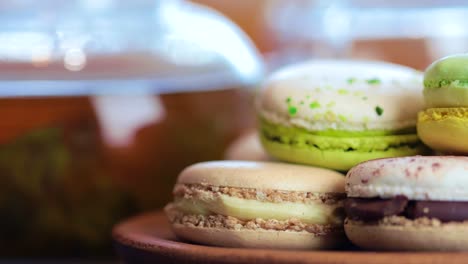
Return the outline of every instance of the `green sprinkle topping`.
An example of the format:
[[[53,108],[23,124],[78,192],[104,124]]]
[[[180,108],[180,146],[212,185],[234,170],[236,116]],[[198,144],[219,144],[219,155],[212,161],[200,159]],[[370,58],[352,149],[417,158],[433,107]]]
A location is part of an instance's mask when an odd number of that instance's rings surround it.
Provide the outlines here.
[[[340,94],[346,94],[349,92],[345,89],[339,89],[338,92]]]
[[[352,84],[356,82],[356,78],[349,78],[347,81],[348,84]]]
[[[377,115],[381,116],[382,115],[384,110],[380,106],[376,106],[375,109],[375,113],[376,111]]]
[[[300,105],[303,105],[304,103],[304,101],[300,101]]]
[[[313,102],[308,106],[312,109],[319,108],[321,106],[319,102],[315,101]]]
[[[366,96],[362,97],[362,100],[367,100],[368,98],[369,97]]]
[[[294,115],[297,113],[297,108],[293,106],[290,106],[288,109],[289,114],[293,116]]]
[[[338,118],[342,121],[346,121],[347,119],[344,115],[340,114],[339,113]]]
[[[374,79],[370,79],[366,81],[367,83],[372,85],[376,85],[381,83],[380,79],[376,78],[372,78]]]
[[[312,96],[308,95],[307,94],[306,99],[310,99],[310,97]]]
[[[290,98],[292,97],[288,97],[286,100],[286,103],[290,103],[292,99]]]

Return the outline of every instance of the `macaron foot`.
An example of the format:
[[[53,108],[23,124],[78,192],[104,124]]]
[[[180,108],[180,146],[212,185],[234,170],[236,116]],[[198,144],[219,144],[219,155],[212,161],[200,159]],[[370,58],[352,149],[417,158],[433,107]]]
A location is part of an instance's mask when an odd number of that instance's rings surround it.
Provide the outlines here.
[[[363,161],[380,158],[409,156],[423,154],[427,153],[427,149],[420,141],[415,132],[408,131],[409,134],[400,134],[396,132],[384,131],[367,131],[361,133],[341,131],[337,137],[337,131],[331,131],[332,135],[328,136],[324,131],[318,134],[296,128],[272,124],[262,120],[261,125],[260,134],[261,142],[266,151],[273,157],[287,162],[311,165],[343,171],[347,171],[352,167]]]

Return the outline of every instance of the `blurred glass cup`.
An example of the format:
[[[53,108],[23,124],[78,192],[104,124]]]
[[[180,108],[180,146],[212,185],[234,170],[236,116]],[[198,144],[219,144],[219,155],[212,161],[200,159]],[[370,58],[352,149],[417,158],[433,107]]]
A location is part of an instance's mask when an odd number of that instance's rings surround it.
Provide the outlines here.
[[[309,58],[353,58],[383,60],[403,64],[422,70],[435,59],[454,53],[466,52],[466,44],[468,40],[468,23],[465,18],[468,14],[468,7],[465,1],[455,0],[445,1],[441,0],[425,1],[403,1],[339,0],[330,1],[324,0],[300,0],[292,2],[276,0],[269,0],[264,6],[263,12],[267,31],[272,32],[271,37],[276,46],[275,52],[268,54],[272,67]]]
[[[168,0],[77,0],[71,1],[49,0],[44,1],[23,0],[0,2],[0,35],[0,154],[0,256],[96,256],[110,253],[110,228],[116,221],[137,211],[160,208],[169,200],[175,177],[183,167],[197,161],[221,158],[225,145],[253,122],[250,107],[250,88],[258,83],[263,73],[263,65],[255,48],[245,34],[224,17],[212,10],[182,1]]]

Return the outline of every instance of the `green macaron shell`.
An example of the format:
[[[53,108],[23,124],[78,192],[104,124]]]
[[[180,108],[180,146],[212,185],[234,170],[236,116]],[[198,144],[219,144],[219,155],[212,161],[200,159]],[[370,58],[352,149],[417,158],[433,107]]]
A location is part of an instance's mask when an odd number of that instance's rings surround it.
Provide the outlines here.
[[[446,57],[443,58],[434,62],[426,69],[424,77],[424,98],[428,107],[463,107],[468,106],[468,54],[459,54]]]
[[[438,88],[446,86],[450,84],[455,81],[459,81],[461,85],[468,85],[468,54],[459,54],[442,58],[432,63],[426,70],[424,76],[424,84],[425,88]]]
[[[345,171],[359,163],[370,159],[401,156],[405,156],[421,154],[425,152],[425,148],[419,140],[415,133],[410,134],[390,135],[366,135],[367,131],[360,134],[357,132],[350,132],[354,136],[331,136],[314,134],[299,128],[282,126],[261,121],[261,142],[269,154],[281,160],[318,166]]]

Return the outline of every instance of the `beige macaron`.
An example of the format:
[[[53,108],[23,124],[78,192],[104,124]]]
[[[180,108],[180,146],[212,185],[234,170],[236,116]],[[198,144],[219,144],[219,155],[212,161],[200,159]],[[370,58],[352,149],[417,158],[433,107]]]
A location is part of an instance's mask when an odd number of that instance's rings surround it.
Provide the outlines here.
[[[296,165],[267,162],[241,161],[214,161],[195,164],[187,168],[180,174],[174,189],[174,201],[166,206],[165,211],[172,225],[173,230],[178,237],[192,242],[215,246],[261,248],[294,249],[322,249],[339,247],[346,241],[343,230],[344,176],[337,172],[325,169]]]
[[[236,160],[259,161],[272,161],[272,159],[266,152],[263,148],[261,144],[259,135],[256,130],[251,130],[246,132],[241,135],[234,141],[230,144],[226,150],[225,155],[226,160]]]
[[[351,169],[346,176],[345,185],[347,196],[345,207],[347,218],[345,222],[345,230],[348,237],[354,244],[365,249],[377,250],[434,251],[468,251],[468,212],[464,213],[468,207],[468,157],[456,156],[414,156],[412,157],[380,159],[364,162]]]

